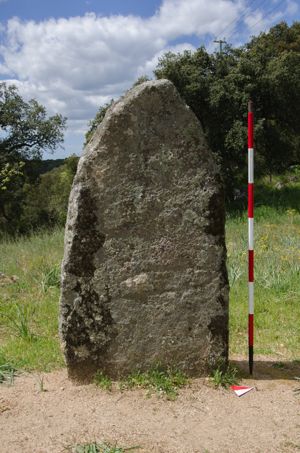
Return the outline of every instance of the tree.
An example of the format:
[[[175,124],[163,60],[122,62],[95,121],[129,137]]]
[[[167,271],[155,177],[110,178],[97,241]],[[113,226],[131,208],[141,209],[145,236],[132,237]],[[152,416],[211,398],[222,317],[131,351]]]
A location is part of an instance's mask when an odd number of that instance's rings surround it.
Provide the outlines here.
[[[245,185],[247,167],[246,163],[247,145],[247,104],[250,97],[254,101],[255,115],[256,174],[261,175],[285,171],[291,164],[300,163],[300,120],[300,23],[295,23],[290,27],[284,23],[278,24],[267,33],[263,33],[241,48],[235,49],[227,45],[222,53],[209,54],[203,46],[194,53],[185,50],[182,54],[167,53],[160,59],[155,72],[156,78],[167,78],[173,82],[182,96],[202,123],[209,145],[220,161],[228,199],[232,196],[235,188],[242,184]]]
[[[88,144],[92,137],[95,131],[99,125],[103,120],[107,111],[112,105],[114,103],[114,99],[112,99],[107,103],[102,106],[100,106],[94,118],[94,119],[89,122],[89,128],[85,135],[85,139],[84,146]],[[136,80],[132,86],[133,87],[137,86],[145,82],[150,81],[150,80],[147,75],[142,75]]]
[[[290,27],[285,23],[281,23],[272,28],[269,32],[252,39],[246,46],[246,51],[243,57],[244,67],[246,58],[252,63],[252,71],[255,75],[256,83],[253,88],[252,94],[256,107],[256,116],[261,120],[261,129],[258,143],[263,165],[261,170],[270,175],[283,171],[291,165],[300,162],[300,150],[299,146],[300,132],[300,125],[299,121],[300,113],[300,23],[296,22]]]
[[[137,86],[143,83],[150,81],[150,79],[147,75],[143,75],[141,76],[134,82],[133,87]]]
[[[24,186],[24,192],[25,196],[23,202],[23,208],[22,215],[19,222],[19,233],[26,233],[32,230],[40,228],[46,228],[53,227],[58,225],[63,226],[66,220],[69,195],[74,177],[76,173],[79,157],[72,155],[64,160],[63,164],[45,173],[41,174],[38,180],[33,184],[26,182]]]
[[[0,167],[0,231],[11,232],[15,224],[14,219],[19,218],[21,211],[21,201],[23,197],[22,189],[24,182],[24,162],[11,163],[6,163]]]
[[[19,94],[17,88],[13,85],[8,86],[4,81],[0,85],[0,126],[1,130],[0,147],[0,155],[1,163],[9,161],[12,162],[34,158],[40,158],[45,150],[53,152],[56,148],[63,140],[63,132],[67,119],[58,114],[47,118],[46,108],[33,99],[26,103]]]
[[[19,232],[21,218],[23,214],[25,191],[24,186],[28,178],[27,171],[30,166],[28,162],[33,159],[41,158],[42,154],[45,150],[52,152],[63,140],[63,133],[67,119],[58,114],[47,118],[47,110],[34,99],[25,102],[19,94],[16,87],[2,82],[0,86],[0,205],[0,231],[15,234]]]
[[[89,122],[89,128],[85,135],[85,140],[84,147],[88,144],[92,137],[99,124],[102,122],[107,111],[114,101],[112,98],[111,101],[107,103],[100,107],[94,119]]]

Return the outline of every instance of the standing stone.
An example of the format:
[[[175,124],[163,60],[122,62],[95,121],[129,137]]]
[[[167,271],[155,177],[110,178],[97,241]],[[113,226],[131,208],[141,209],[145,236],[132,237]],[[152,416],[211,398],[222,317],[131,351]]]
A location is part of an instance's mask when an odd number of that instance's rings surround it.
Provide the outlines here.
[[[145,82],[132,89],[109,109],[81,157],[70,197],[65,236],[65,251],[62,269],[62,290],[60,306],[60,332],[70,377],[82,380],[90,379],[95,371],[100,370],[113,378],[138,370],[146,370],[158,364],[173,366],[191,375],[201,375],[221,358],[227,360],[228,344],[228,288],[224,234],[224,204],[218,168],[206,143],[200,123],[180,97],[172,83],[166,80]]]

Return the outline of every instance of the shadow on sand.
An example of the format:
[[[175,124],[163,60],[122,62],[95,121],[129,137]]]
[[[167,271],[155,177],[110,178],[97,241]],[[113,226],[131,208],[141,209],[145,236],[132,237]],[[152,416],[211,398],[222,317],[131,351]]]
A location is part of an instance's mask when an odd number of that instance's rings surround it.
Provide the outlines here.
[[[300,360],[295,360],[287,361],[278,359],[268,360],[270,359],[263,360],[259,358],[254,361],[253,373],[250,377],[249,370],[248,359],[236,359],[230,360],[231,364],[240,370],[242,377],[246,378],[250,378],[262,380],[293,380],[297,377],[300,377]]]

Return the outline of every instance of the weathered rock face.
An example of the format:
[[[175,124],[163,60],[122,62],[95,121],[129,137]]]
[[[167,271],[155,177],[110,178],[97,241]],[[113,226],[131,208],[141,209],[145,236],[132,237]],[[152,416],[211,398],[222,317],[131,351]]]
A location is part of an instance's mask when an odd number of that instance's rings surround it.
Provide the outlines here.
[[[217,167],[207,146],[198,120],[181,99],[172,83],[165,80],[144,83],[134,88],[110,108],[81,157],[71,194],[65,237],[65,252],[62,270],[62,289],[60,311],[60,332],[70,377],[89,379],[97,368],[113,377],[124,375],[138,369],[145,370],[159,363],[176,367],[191,375],[201,375],[220,358],[227,358],[228,338],[228,286],[225,262],[226,252],[224,241],[224,203]]]

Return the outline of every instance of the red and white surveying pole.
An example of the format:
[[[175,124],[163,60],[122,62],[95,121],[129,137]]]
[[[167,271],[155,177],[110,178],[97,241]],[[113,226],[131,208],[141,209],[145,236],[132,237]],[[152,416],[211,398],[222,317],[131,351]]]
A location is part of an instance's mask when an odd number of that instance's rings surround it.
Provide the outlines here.
[[[249,356],[249,369],[251,376],[253,371],[253,354],[254,332],[254,142],[253,138],[254,134],[254,125],[253,104],[251,100],[248,103],[248,304],[249,308],[248,321],[248,334]]]

